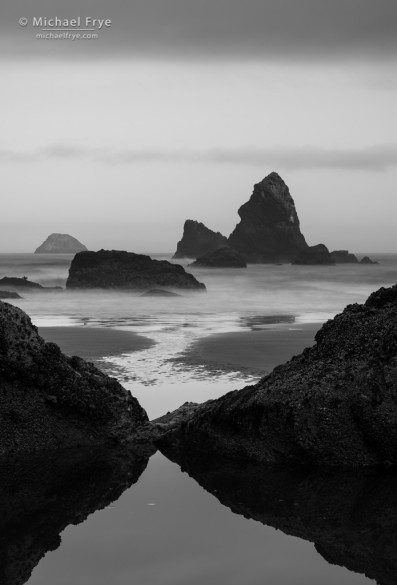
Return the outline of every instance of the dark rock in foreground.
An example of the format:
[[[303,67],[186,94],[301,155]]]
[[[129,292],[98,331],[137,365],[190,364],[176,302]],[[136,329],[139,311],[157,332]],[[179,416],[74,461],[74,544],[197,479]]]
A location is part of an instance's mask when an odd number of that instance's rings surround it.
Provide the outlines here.
[[[331,265],[335,264],[335,259],[333,259],[327,247],[323,244],[319,244],[314,246],[309,247],[304,250],[297,256],[293,262],[293,264],[306,265]]]
[[[241,220],[228,239],[230,246],[243,255],[248,262],[264,263],[269,262],[288,262],[292,260],[303,250],[307,248],[307,244],[303,235],[300,230],[300,225],[294,202],[287,186],[277,173],[273,172],[258,184],[254,185],[254,190],[248,202],[241,206],[238,212]]]
[[[259,465],[226,461],[219,458],[192,457],[187,454],[165,450],[164,454],[177,463],[204,488],[234,513],[275,528],[287,534],[313,543],[316,550],[328,562],[362,574],[382,585],[395,585],[397,570],[397,477],[385,474],[380,476],[347,472],[331,473],[279,470]]]
[[[195,290],[205,290],[205,285],[197,281],[194,276],[186,272],[182,266],[165,261],[153,260],[148,256],[122,251],[111,251],[101,250],[97,252],[80,252],[73,258],[69,272],[69,276],[66,283],[66,288],[82,288],[89,289],[96,288],[142,290],[161,287],[177,288]]]
[[[4,291],[0,290],[0,299],[19,299],[23,298],[17,293],[12,291]]]
[[[50,253],[57,254],[74,254],[83,251],[87,251],[87,248],[80,242],[75,238],[67,234],[52,233],[35,251],[34,254],[46,254]]]
[[[368,256],[365,256],[361,259],[360,264],[378,264],[378,262],[376,261],[371,260]]]
[[[358,263],[358,259],[357,258],[354,254],[350,253],[346,250],[337,250],[330,252],[330,256],[333,261],[338,264],[345,263]]]
[[[290,465],[355,468],[369,466],[397,466],[397,285],[373,293],[363,305],[349,305],[341,314],[324,324],[315,337],[316,344],[285,364],[277,367],[258,383],[201,405],[188,405],[183,413],[172,413],[156,421],[163,445],[229,458]]]
[[[228,246],[227,238],[220,233],[212,231],[202,223],[192,220],[186,220],[182,239],[177,243],[177,250],[173,257],[175,259],[187,257],[188,258],[194,258],[223,247]]]
[[[233,268],[246,268],[247,264],[243,256],[229,247],[224,247],[198,257],[195,262],[192,263],[192,266],[212,267]]]
[[[153,450],[146,453],[144,447],[138,450],[114,447],[110,450],[88,449],[69,450],[53,457],[36,456],[17,459],[0,459],[1,488],[0,493],[0,581],[2,585],[22,585],[28,581],[34,568],[45,554],[58,548],[61,543],[61,534],[66,527],[84,522],[88,516],[96,511],[104,508],[119,498],[124,491],[137,481],[146,467],[149,456]]]
[[[28,317],[22,310],[0,301],[0,455],[13,453],[20,454],[59,449],[79,445],[100,444],[128,439],[137,427],[147,421],[147,415],[135,399],[116,380],[101,373],[94,365],[76,357],[68,357],[62,354],[58,346],[53,343],[45,343]]]
[[[182,295],[172,292],[160,289],[152,289],[148,291],[139,296],[144,297],[181,297]]]

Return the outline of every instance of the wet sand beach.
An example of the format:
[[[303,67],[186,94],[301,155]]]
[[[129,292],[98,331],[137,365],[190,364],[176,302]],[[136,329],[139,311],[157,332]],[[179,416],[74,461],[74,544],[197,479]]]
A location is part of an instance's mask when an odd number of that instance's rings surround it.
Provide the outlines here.
[[[124,353],[146,349],[152,346],[155,342],[148,338],[129,331],[123,331],[110,328],[84,327],[76,327],[70,326],[66,327],[57,326],[53,327],[39,327],[39,334],[48,342],[53,342],[57,344],[66,355],[77,355],[85,359],[93,361],[108,356],[112,356]]]
[[[264,375],[270,372],[274,367],[283,363],[300,353],[305,348],[314,344],[314,336],[321,327],[322,323],[305,323],[295,327],[282,325],[276,328],[267,328],[261,330],[214,334],[196,341],[187,350],[181,358],[177,360],[190,365],[204,365],[210,370],[239,370],[256,375]]]

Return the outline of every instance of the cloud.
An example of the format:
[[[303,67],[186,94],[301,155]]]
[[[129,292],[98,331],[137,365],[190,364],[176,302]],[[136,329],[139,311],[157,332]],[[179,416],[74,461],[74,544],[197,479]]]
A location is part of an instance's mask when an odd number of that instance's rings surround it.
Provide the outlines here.
[[[21,152],[0,150],[0,162],[31,163],[55,160],[62,161],[82,161],[94,164],[121,165],[133,165],[137,163],[198,164],[231,165],[241,165],[264,168],[272,167],[292,170],[337,169],[337,170],[375,172],[385,171],[397,167],[397,144],[376,145],[352,149],[332,149],[309,146],[297,148],[258,148],[254,147],[238,148],[216,148],[205,150],[113,149],[103,147],[95,148],[59,144],[45,147],[36,151]]]
[[[397,17],[397,2],[393,0],[266,0],[167,0],[136,0],[128,2],[124,0],[51,0],[3,0],[0,30],[9,55],[55,57],[107,56],[170,59],[236,60],[241,59],[304,61],[339,60],[382,60],[396,57],[397,49],[396,21]],[[82,17],[109,18],[113,21],[110,29],[101,31],[100,38],[94,41],[45,41],[35,39],[31,23],[33,16],[69,18]],[[19,27],[18,20],[22,17],[28,18],[28,27]]]

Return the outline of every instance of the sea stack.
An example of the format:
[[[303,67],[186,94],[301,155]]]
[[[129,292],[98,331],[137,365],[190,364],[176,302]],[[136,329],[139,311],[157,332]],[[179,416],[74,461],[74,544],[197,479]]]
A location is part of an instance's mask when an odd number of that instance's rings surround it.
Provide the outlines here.
[[[176,251],[173,258],[196,258],[205,254],[226,246],[228,246],[227,238],[219,232],[215,232],[208,228],[202,223],[192,220],[185,220],[184,229],[182,239],[178,242]]]
[[[364,304],[348,305],[343,312],[323,325],[315,338],[315,345],[274,370],[256,384],[199,405],[185,405],[181,411],[166,415],[157,421],[162,437],[160,444],[216,457],[263,463],[316,467],[361,468],[376,466],[397,467],[397,413],[396,398],[397,376],[397,285],[389,288],[383,288],[372,294]]]
[[[35,251],[34,254],[74,254],[83,251],[87,251],[87,248],[80,242],[75,238],[67,234],[52,233]]]
[[[101,250],[97,252],[81,252],[75,255],[70,266],[69,275],[66,284],[67,289],[120,289],[142,291],[161,288],[196,290],[205,290],[205,285],[197,281],[193,275],[186,272],[182,266],[165,261],[154,260],[148,256],[124,251],[113,251]]]
[[[247,266],[246,262],[243,256],[229,247],[224,247],[198,257],[191,265],[194,266],[216,268],[216,267],[223,268],[246,268]]]
[[[113,444],[128,440],[137,428],[148,421],[146,413],[140,406],[136,399],[115,380],[102,373],[93,365],[80,358],[64,356],[57,345],[43,340],[29,318],[21,309],[0,301],[0,455],[19,454],[52,451],[71,447]]]
[[[281,177],[277,173],[272,172],[260,182],[254,185],[254,190],[249,200],[237,210],[241,220],[229,238],[229,245],[244,256],[248,262],[257,263],[290,262],[303,250],[307,248],[307,244],[303,235],[300,230],[300,225],[294,202],[287,186]]]

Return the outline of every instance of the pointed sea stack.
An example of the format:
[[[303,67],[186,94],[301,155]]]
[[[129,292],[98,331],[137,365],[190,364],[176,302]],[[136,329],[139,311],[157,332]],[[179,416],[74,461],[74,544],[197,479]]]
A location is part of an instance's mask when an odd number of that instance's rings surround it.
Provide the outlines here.
[[[193,220],[186,220],[184,226],[183,238],[178,242],[176,251],[173,257],[175,259],[187,257],[188,258],[196,258],[205,254],[216,250],[228,246],[227,238],[219,232],[215,232],[206,227],[204,224]]]
[[[72,236],[65,234],[53,233],[35,250],[34,254],[74,254],[83,251],[87,251],[87,247]]]
[[[303,250],[307,248],[307,244],[299,226],[299,221],[294,202],[287,186],[277,173],[273,172],[259,183],[255,184],[253,192],[248,202],[241,206],[238,212],[241,220],[229,238],[229,245],[242,254],[248,262],[259,263],[290,262]]]

